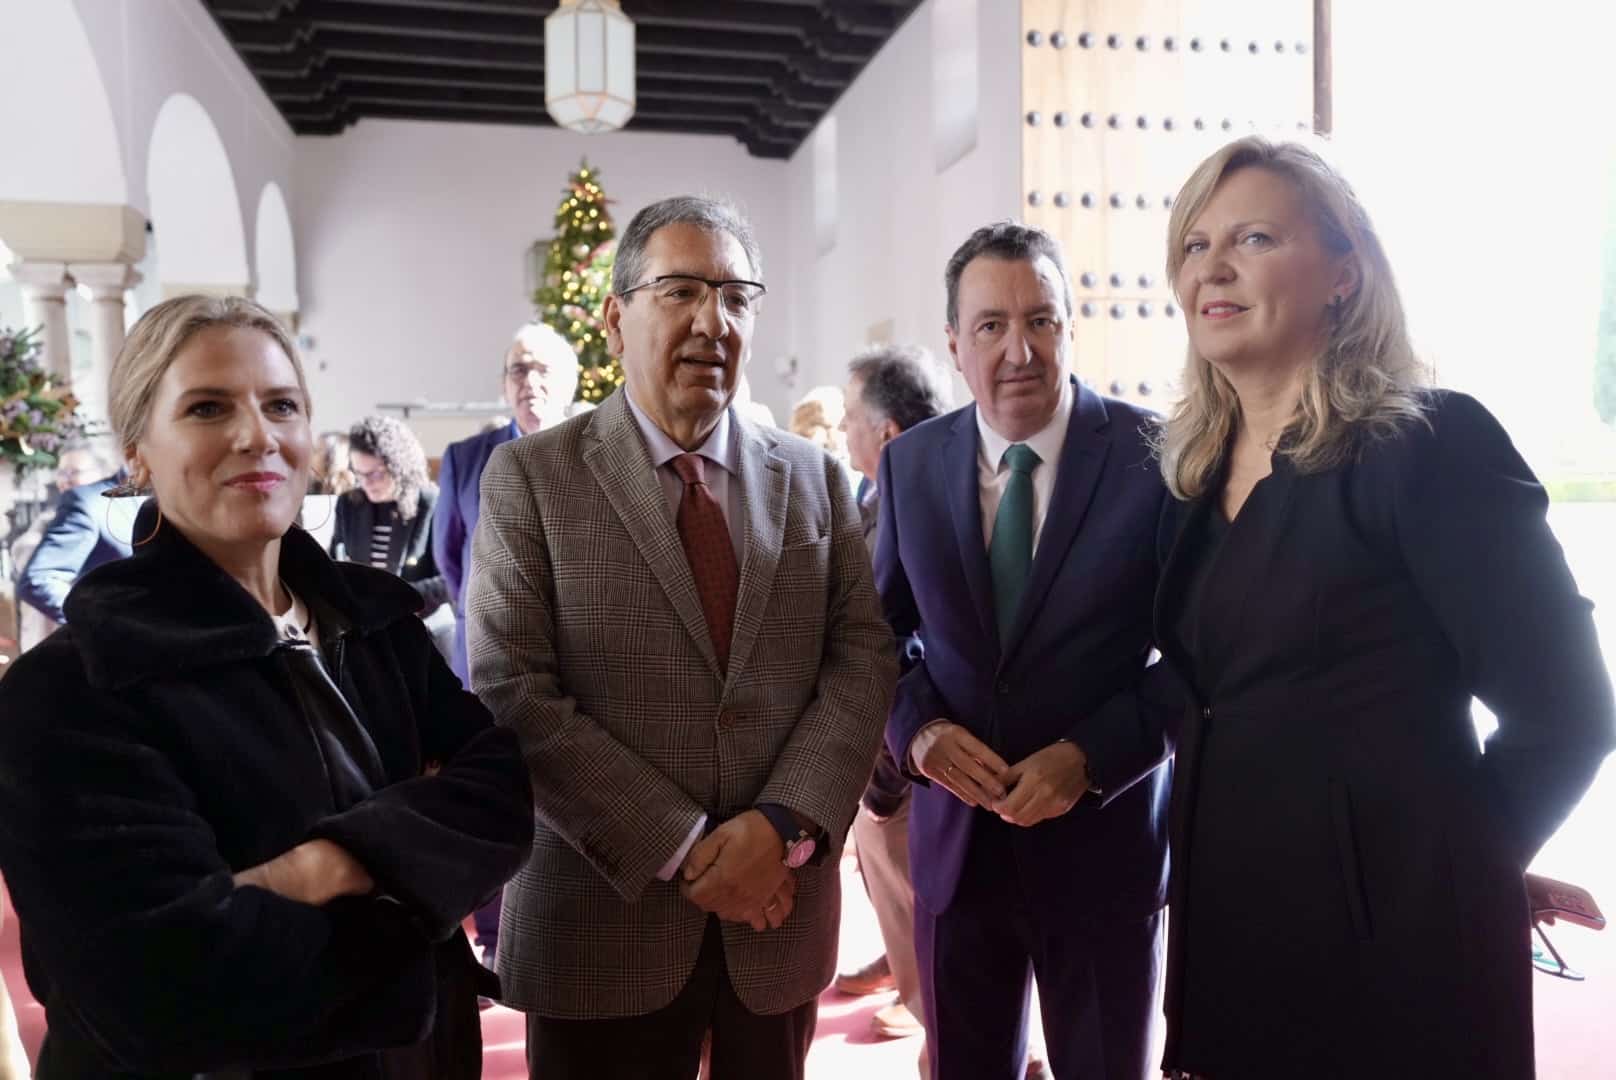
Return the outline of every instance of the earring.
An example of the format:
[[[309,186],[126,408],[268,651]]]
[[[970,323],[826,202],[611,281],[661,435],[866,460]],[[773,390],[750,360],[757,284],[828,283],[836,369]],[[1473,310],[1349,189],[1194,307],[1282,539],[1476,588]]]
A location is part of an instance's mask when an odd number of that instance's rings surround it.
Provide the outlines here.
[[[142,547],[149,543],[158,535],[163,523],[163,517],[160,505],[157,508],[157,521],[149,535],[145,538],[132,544],[135,547]]]

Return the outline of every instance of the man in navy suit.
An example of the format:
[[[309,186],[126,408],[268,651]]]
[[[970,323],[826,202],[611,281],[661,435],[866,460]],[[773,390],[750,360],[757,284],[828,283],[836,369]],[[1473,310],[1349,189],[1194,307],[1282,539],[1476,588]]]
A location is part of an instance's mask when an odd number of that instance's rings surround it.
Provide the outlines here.
[[[494,449],[507,441],[558,423],[566,416],[577,387],[579,367],[576,355],[561,334],[547,326],[531,322],[518,331],[502,363],[503,396],[514,416],[509,424],[449,445],[442,458],[438,479],[440,493],[433,523],[434,558],[447,583],[456,621],[454,650],[451,665],[463,683],[469,685],[463,604],[464,587],[470,576],[471,543],[479,517],[479,488],[482,471]]]
[[[496,446],[563,421],[575,394],[579,376],[578,358],[566,340],[550,326],[531,322],[518,330],[502,362],[503,396],[512,413],[511,423],[449,445],[442,457],[438,479],[439,496],[435,506],[432,538],[434,559],[445,579],[456,622],[451,666],[464,685],[470,686],[464,605],[465,586],[471,575],[471,547],[479,517],[479,492],[482,472]],[[501,898],[498,894],[473,914],[477,944],[483,951],[483,962],[491,967],[496,952]]]
[[[88,445],[74,445],[62,452],[57,469],[59,500],[54,517],[17,580],[16,597],[39,610],[59,625],[66,621],[63,605],[72,587],[83,574],[99,565],[131,554],[130,536],[115,534],[108,521],[111,502],[100,494],[117,482],[115,477],[105,475],[109,469]],[[122,517],[126,530],[132,527],[133,513]]]
[[[1050,1063],[1056,1076],[1121,1080],[1146,1076],[1165,896],[1169,729],[1178,700],[1161,664],[1150,668],[1155,526],[1166,495],[1147,442],[1152,414],[1091,392],[1070,374],[1073,300],[1060,249],[1044,231],[1003,222],[977,230],[951,258],[946,272],[949,349],[975,403],[920,425],[888,444],[880,465],[877,580],[887,618],[909,658],[888,726],[888,746],[915,786],[910,826],[916,895],[916,939],[934,1080],[1009,1080],[1020,1075],[1026,1045],[1029,986],[1036,976]]]

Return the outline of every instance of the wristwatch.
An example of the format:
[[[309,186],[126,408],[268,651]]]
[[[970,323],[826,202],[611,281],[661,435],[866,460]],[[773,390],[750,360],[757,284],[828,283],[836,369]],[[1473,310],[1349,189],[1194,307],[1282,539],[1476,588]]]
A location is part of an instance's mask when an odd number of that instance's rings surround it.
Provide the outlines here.
[[[818,848],[816,837],[800,827],[796,819],[788,809],[778,804],[764,803],[755,807],[770,823],[780,835],[784,843],[784,865],[793,870],[801,868],[812,859]]]

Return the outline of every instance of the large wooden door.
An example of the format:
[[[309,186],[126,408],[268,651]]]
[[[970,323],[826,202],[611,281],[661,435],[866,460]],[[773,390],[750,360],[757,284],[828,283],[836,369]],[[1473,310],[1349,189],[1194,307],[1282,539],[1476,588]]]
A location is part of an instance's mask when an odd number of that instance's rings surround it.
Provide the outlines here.
[[[1216,147],[1245,133],[1295,134],[1315,124],[1314,0],[1022,0],[1022,218],[1050,230],[1062,243],[1078,304],[1075,359],[1078,374],[1100,391],[1162,409],[1170,399],[1184,359],[1184,325],[1164,276],[1167,223],[1173,196],[1195,165]]]

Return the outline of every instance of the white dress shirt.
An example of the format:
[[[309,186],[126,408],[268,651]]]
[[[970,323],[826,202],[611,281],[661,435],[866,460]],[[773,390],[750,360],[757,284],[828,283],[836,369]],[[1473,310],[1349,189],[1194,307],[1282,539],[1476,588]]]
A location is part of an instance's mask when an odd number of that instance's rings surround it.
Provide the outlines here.
[[[1031,476],[1033,491],[1033,543],[1031,555],[1035,555],[1052,496],[1062,448],[1064,444],[1073,408],[1074,397],[1070,377],[1064,377],[1055,412],[1046,426],[1023,441],[1040,459]],[[1011,442],[991,427],[978,406],[976,417],[979,436],[978,481],[984,549],[989,549],[997,514],[1011,471],[1003,458]],[[909,763],[912,771],[919,772],[918,764],[937,736],[943,720],[925,724],[910,742]]]
[[[726,409],[707,439],[694,451],[705,460],[704,481],[724,515],[739,566],[742,560],[744,543],[743,514],[736,466],[739,454],[737,432]],[[684,493],[684,482],[668,462],[685,452],[639,408],[625,386],[623,392],[630,411],[643,437],[674,520]],[[691,830],[679,848],[657,873],[659,880],[670,881],[677,874],[689,851],[703,835],[708,820],[705,813]]]
[[[1070,378],[1064,378],[1055,413],[1044,428],[1022,441],[1038,455],[1040,462],[1032,471],[1033,501],[1033,539],[1032,556],[1036,555],[1039,540],[1054,488],[1061,450],[1064,444],[1073,408],[1073,393]],[[1003,457],[1012,443],[993,429],[978,407],[976,414],[979,437],[978,472],[980,507],[985,548],[990,546],[998,508],[1011,472]]]
[[[725,517],[738,565],[742,562],[744,543],[744,528],[737,468],[739,454],[738,431],[730,419],[730,411],[726,409],[707,439],[694,451],[705,460],[704,481]],[[623,392],[631,413],[643,437],[674,520],[683,497],[684,483],[669,462],[686,451],[661,430],[638,406],[625,386]]]

